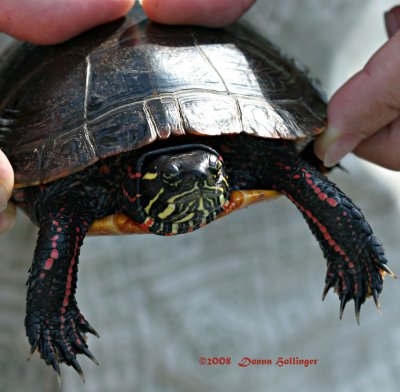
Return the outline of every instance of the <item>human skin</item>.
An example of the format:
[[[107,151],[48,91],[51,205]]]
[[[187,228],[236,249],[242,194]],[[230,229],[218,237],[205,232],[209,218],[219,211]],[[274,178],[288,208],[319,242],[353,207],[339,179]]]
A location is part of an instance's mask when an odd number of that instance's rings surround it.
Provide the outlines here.
[[[356,74],[339,89],[330,100],[328,107],[328,130],[315,142],[315,152],[324,161],[327,166],[333,166],[351,150],[360,157],[392,170],[400,170],[400,72],[400,31],[400,7],[395,7],[385,14],[386,27],[389,39],[370,59],[362,70]]]

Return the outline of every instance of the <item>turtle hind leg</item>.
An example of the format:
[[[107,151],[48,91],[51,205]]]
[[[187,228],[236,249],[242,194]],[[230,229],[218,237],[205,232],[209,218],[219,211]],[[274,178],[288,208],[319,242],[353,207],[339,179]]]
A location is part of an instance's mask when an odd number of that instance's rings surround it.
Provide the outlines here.
[[[378,297],[382,290],[384,274],[389,272],[383,248],[378,239],[374,236],[370,227],[360,210],[342,191],[315,168],[300,158],[295,153],[272,150],[268,155],[268,162],[266,162],[268,181],[274,190],[278,190],[294,203],[303,215],[316,238],[319,242],[327,262],[327,271],[326,284],[323,296],[332,288],[338,293],[340,301],[340,318],[347,302],[354,299],[356,317],[359,322],[360,308],[368,296],[372,295],[378,307]]]
[[[76,354],[84,354],[96,362],[85,342],[85,334],[89,332],[97,335],[96,331],[92,328],[79,311],[75,298],[79,250],[90,223],[90,217],[74,213],[70,213],[63,207],[41,215],[40,229],[33,262],[28,280],[27,307],[27,312],[25,320],[26,333],[31,347],[31,353],[37,349],[47,365],[51,365],[60,377],[59,361],[75,368],[83,380],[83,374],[80,366],[76,358]]]

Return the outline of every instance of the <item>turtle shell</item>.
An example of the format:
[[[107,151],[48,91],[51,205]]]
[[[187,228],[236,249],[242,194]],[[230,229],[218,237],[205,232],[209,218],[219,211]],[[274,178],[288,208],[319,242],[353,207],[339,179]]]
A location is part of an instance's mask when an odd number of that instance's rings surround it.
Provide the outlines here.
[[[324,128],[326,106],[324,98],[306,74],[285,57],[269,42],[239,24],[223,29],[165,26],[149,22],[138,6],[127,17],[118,21],[95,29],[63,44],[47,47],[19,44],[3,56],[0,68],[0,146],[7,154],[15,169],[15,188],[49,182],[83,169],[100,159],[142,147],[160,139],[183,135],[215,135],[244,133],[265,138],[281,138],[307,142]]]

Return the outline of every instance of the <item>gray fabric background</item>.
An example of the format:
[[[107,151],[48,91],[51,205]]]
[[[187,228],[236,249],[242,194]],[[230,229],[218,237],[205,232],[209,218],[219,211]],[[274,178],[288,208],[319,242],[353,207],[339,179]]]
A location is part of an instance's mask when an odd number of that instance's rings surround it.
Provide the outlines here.
[[[297,210],[284,197],[273,202],[255,206],[228,217],[192,234],[169,238],[150,236],[88,238],[82,248],[78,290],[78,301],[82,311],[101,336],[100,340],[90,336],[89,346],[101,364],[98,368],[85,358],[79,358],[87,379],[84,385],[72,369],[62,367],[63,378],[62,391],[147,391],[151,392],[223,390],[273,391],[316,390],[393,391],[398,382],[400,333],[398,328],[400,315],[397,299],[400,291],[399,282],[388,278],[381,298],[383,313],[376,312],[371,299],[362,307],[361,326],[356,325],[352,303],[348,304],[342,321],[338,320],[339,306],[337,296],[331,293],[321,302],[325,273],[325,262],[318,246]],[[290,0],[272,1],[260,0],[245,17],[274,41],[308,65],[330,94],[360,67],[385,39],[381,12],[397,2],[365,0]],[[0,391],[58,391],[55,375],[35,356],[26,364],[28,349],[23,327],[26,278],[35,243],[36,229],[20,214],[16,228],[0,238]],[[399,210],[399,176],[349,156],[342,163],[351,173],[335,172],[331,177],[364,211],[377,235],[383,240],[392,269],[400,273]],[[276,361],[279,356],[318,359],[318,365],[282,367],[261,365],[240,368],[237,364],[243,356]],[[198,361],[200,356],[232,357],[232,365],[201,366]]]

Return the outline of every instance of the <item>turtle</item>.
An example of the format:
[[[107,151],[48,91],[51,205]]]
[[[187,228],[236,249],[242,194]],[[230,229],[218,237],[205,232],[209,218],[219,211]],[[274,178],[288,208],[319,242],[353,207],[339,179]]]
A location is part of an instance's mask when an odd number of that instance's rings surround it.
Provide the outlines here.
[[[0,144],[15,169],[15,186],[12,199],[40,229],[28,280],[25,326],[32,353],[37,349],[44,360],[60,376],[60,362],[71,366],[83,377],[77,354],[84,354],[97,363],[85,339],[87,333],[99,335],[81,313],[75,298],[79,252],[86,234],[152,233],[167,236],[191,232],[226,214],[253,203],[283,194],[298,208],[319,243],[328,264],[323,298],[332,287],[340,298],[340,318],[348,301],[353,300],[358,321],[362,303],[371,295],[378,307],[385,273],[394,276],[388,266],[382,244],[375,236],[360,210],[326,175],[326,169],[313,153],[313,140],[326,128],[326,99],[310,75],[265,38],[241,23],[218,29],[187,26],[166,26],[149,21],[137,5],[125,18],[96,28],[60,45],[45,47],[21,43],[4,54],[0,67]]]

